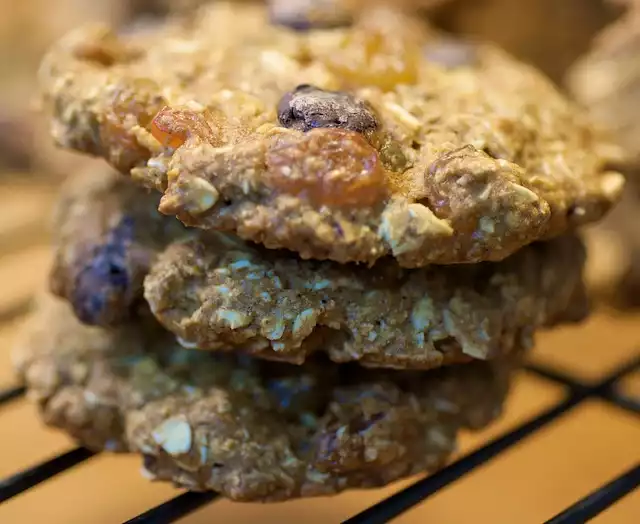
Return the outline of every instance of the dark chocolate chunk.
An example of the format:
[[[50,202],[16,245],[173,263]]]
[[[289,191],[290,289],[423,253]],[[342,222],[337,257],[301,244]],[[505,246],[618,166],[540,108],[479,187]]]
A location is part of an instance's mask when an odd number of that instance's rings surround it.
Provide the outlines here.
[[[307,84],[298,86],[295,90],[284,95],[278,105],[278,118],[281,126],[306,132],[315,128],[340,128],[362,133],[376,128],[378,124],[375,116],[366,103],[347,93],[321,90],[322,89]]]
[[[121,221],[108,235],[105,242],[94,247],[92,255],[77,276],[72,301],[76,314],[81,321],[90,324],[101,324],[106,314],[113,314],[114,310],[124,313],[128,310],[130,279],[127,263],[127,250],[133,236],[133,219],[125,216]]]

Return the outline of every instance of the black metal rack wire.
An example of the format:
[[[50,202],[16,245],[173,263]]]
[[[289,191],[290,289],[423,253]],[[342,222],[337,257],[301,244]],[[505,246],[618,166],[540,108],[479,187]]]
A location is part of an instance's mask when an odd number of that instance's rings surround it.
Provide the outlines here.
[[[599,399],[640,416],[640,401],[626,396],[618,389],[619,381],[640,368],[640,352],[634,359],[622,366],[604,380],[591,384],[580,382],[549,367],[529,364],[527,371],[563,386],[566,394],[560,401],[540,414],[451,464],[438,472],[416,482],[346,520],[344,524],[379,524],[389,522],[411,508],[423,502],[440,490],[491,460],[504,451],[565,415],[586,400],[593,398]],[[640,464],[633,464],[626,472],[611,480],[549,520],[546,524],[574,524],[587,522],[633,491],[640,487]],[[95,453],[81,446],[22,471],[0,481],[0,503],[20,494],[93,457]],[[218,496],[215,492],[201,493],[185,492],[129,520],[126,524],[166,524],[174,522],[203,506],[214,502]],[[22,396],[25,392],[23,387],[15,387],[0,392],[0,406]]]

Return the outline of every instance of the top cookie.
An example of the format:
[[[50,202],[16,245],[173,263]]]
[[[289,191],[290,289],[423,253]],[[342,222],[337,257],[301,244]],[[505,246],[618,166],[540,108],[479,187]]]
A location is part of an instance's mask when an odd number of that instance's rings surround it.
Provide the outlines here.
[[[500,260],[535,240],[548,238],[602,217],[618,197],[624,183],[622,176],[604,168],[612,149],[588,125],[584,117],[540,74],[492,47],[441,39],[419,20],[389,9],[373,8],[351,20],[301,28],[273,15],[262,5],[218,2],[202,9],[191,23],[170,20],[153,33],[121,39],[104,28],[83,28],[60,41],[43,61],[40,78],[53,115],[52,133],[60,145],[103,157],[139,182],[164,192],[159,211],[177,215],[186,225],[228,231],[271,248],[287,248],[306,258],[372,263],[390,253],[404,267]]]

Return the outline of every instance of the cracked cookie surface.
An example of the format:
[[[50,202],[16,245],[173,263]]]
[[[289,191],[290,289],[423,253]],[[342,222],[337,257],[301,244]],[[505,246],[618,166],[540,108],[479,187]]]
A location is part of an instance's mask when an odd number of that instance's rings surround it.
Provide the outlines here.
[[[302,261],[285,251],[275,252],[220,234],[205,234],[201,238],[173,244],[157,259],[145,281],[145,297],[155,317],[187,347],[244,352],[265,358],[300,363],[316,351],[324,351],[336,362],[358,361],[367,366],[426,369],[473,358],[490,359],[531,344],[535,330],[558,322],[582,319],[586,312],[586,302],[581,275],[585,252],[578,238],[567,237],[528,246],[502,262],[452,266],[436,266],[410,270],[401,268],[389,258],[368,269],[330,262]]]
[[[428,372],[367,370],[354,365],[338,366],[323,359],[307,363],[303,367],[179,348],[157,325],[124,326],[111,330],[81,325],[63,301],[43,296],[21,342],[14,350],[14,361],[46,423],[63,429],[92,449],[127,450],[142,454],[148,476],[194,490],[212,489],[236,500],[269,501],[332,494],[348,489],[381,486],[410,475],[434,470],[443,465],[454,448],[459,428],[480,429],[499,415],[513,368],[518,365],[518,356],[491,363],[476,363]]]
[[[615,151],[591,128],[583,115],[537,72],[492,47],[442,38],[418,19],[387,8],[371,8],[328,29],[315,27],[293,30],[272,20],[264,5],[217,2],[200,10],[191,22],[169,20],[154,32],[122,39],[101,26],[78,30],[59,42],[46,57],[39,72],[44,95],[53,116],[52,134],[60,145],[103,157],[138,182],[163,192],[160,210],[198,228],[228,231],[271,248],[287,248],[306,258],[372,263],[389,254],[406,267],[502,259],[535,240],[553,237],[602,217],[618,197],[624,183],[622,176],[604,167]]]

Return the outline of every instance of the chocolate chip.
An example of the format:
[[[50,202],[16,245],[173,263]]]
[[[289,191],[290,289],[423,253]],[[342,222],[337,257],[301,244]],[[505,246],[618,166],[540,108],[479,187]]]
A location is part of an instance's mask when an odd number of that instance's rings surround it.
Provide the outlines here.
[[[478,62],[477,46],[470,42],[453,39],[443,39],[431,43],[424,47],[424,52],[425,58],[429,61],[433,62],[450,69],[461,67],[474,65]]]
[[[281,126],[306,132],[315,128],[340,128],[362,133],[377,128],[377,122],[376,118],[366,103],[347,93],[328,91],[307,84],[298,86],[295,90],[284,95],[278,105],[278,118]]]
[[[284,26],[297,31],[306,31],[314,28],[321,29],[327,29],[348,26],[352,23],[352,18],[349,12],[342,7],[336,0],[269,0],[268,5],[271,23]]]
[[[126,217],[108,234],[105,242],[94,247],[91,255],[76,277],[72,299],[75,312],[79,319],[88,324],[99,324],[108,323],[114,319],[107,318],[113,315],[125,314],[128,308],[130,279],[127,267],[127,249],[133,235],[133,219]]]

